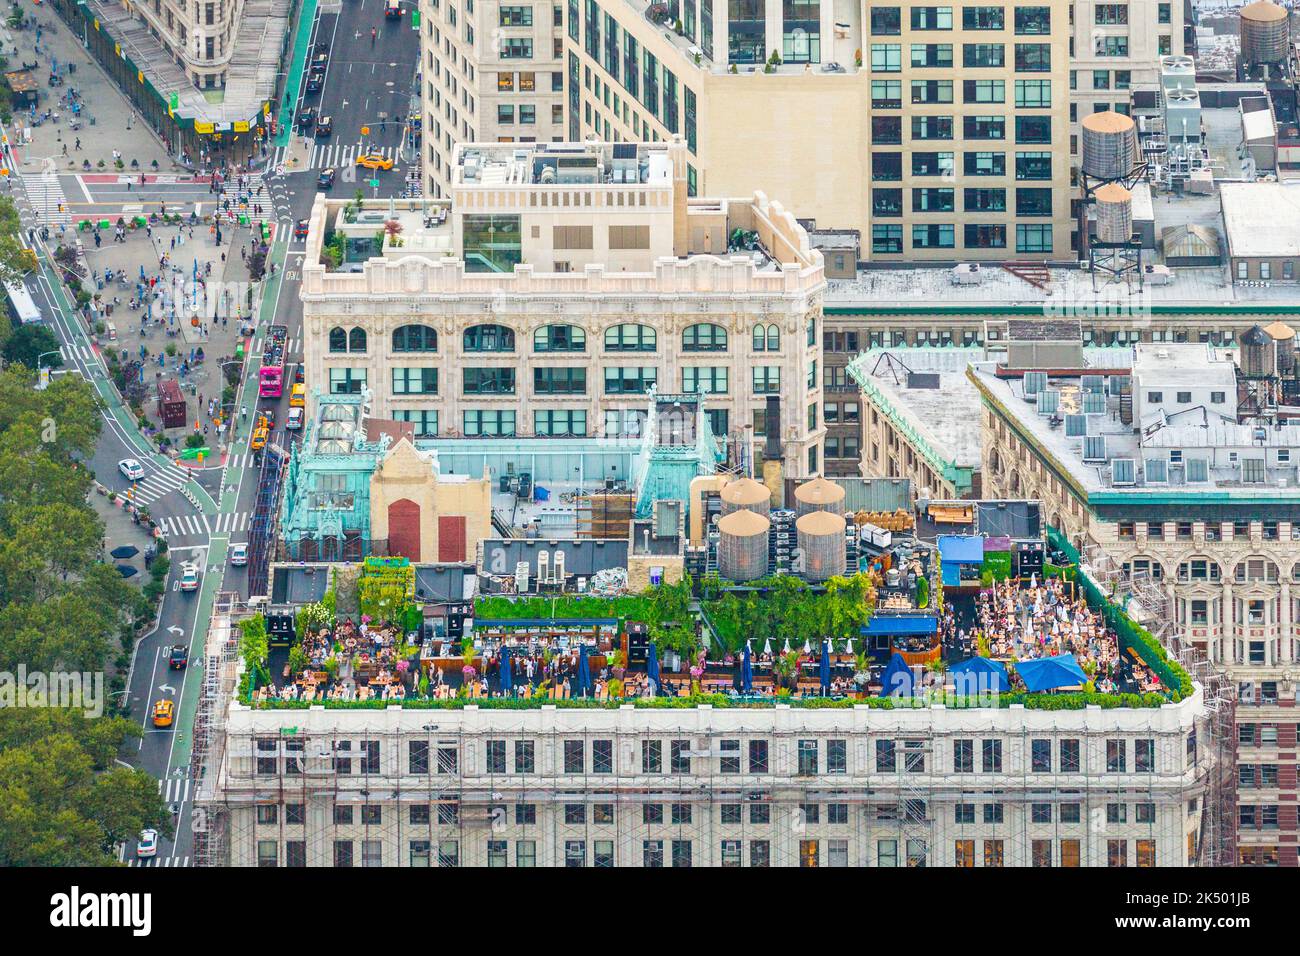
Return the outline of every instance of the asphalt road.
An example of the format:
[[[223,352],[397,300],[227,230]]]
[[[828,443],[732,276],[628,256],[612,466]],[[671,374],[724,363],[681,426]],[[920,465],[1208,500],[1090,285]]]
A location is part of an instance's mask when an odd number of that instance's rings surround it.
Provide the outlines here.
[[[368,196],[401,196],[406,194],[406,177],[412,168],[410,162],[418,156],[418,146],[402,149],[406,117],[412,110],[412,97],[418,94],[419,33],[411,28],[409,4],[400,18],[385,18],[383,0],[360,0],[344,4],[342,12],[321,14],[311,36],[312,51],[307,59],[315,60],[315,48],[327,46],[329,51],[322,90],[308,93],[304,82],[294,119],[309,107],[332,119],[333,133],[327,137],[316,137],[314,128],[299,128],[294,135],[310,137],[309,177],[294,173],[291,179],[303,179],[313,192],[316,174],[323,168],[336,168],[337,178],[332,194],[350,198],[360,185]],[[385,171],[360,171],[354,166],[358,155],[376,153],[394,161],[393,169]],[[369,185],[377,178],[379,187]],[[372,41],[370,30],[377,30]]]
[[[185,866],[194,862],[191,810],[190,744],[195,710],[201,688],[203,647],[217,592],[231,592],[241,601],[251,596],[247,569],[228,565],[229,545],[246,541],[257,492],[260,458],[248,445],[254,409],[272,409],[278,428],[271,439],[287,447],[298,435],[284,432],[290,390],[287,383],[281,398],[258,401],[256,381],[262,344],[272,324],[285,325],[295,349],[286,356],[286,384],[302,361],[302,311],[298,296],[305,240],[293,239],[293,223],[307,216],[316,194],[319,169],[337,168],[336,197],[351,197],[360,183],[368,195],[403,196],[411,167],[405,158],[418,159],[419,143],[403,141],[412,94],[418,92],[419,36],[410,26],[408,4],[401,19],[385,19],[382,0],[349,0],[339,13],[319,14],[311,32],[308,62],[319,43],[331,50],[322,90],[301,96],[295,114],[308,105],[333,118],[334,136],[312,141],[311,162],[291,173],[283,167],[284,146],[277,149],[263,175],[277,226],[271,257],[278,271],[264,282],[263,302],[238,403],[249,408],[224,461],[195,473],[153,452],[106,378],[104,368],[51,264],[52,244],[36,243],[42,268],[26,284],[59,341],[65,365],[56,374],[76,374],[90,381],[104,403],[104,426],[90,464],[99,482],[122,494],[129,489],[167,529],[171,568],[157,626],[138,642],[127,684],[129,714],[142,727],[142,737],[127,746],[119,759],[156,777],[161,796],[176,809],[176,840],[160,840],[157,858],[137,860],[134,843],[122,847],[121,858],[130,865]],[[14,183],[25,228],[42,223],[55,227],[83,218],[115,218],[128,207],[167,205],[168,211],[200,211],[213,199],[206,184],[166,176],[145,184],[111,176],[58,174],[56,186],[29,178]],[[356,174],[356,156],[374,151],[394,160],[393,170]],[[150,717],[154,702],[171,699],[177,713],[172,727],[155,728]],[[118,461],[130,457],[140,461],[147,474],[133,483],[118,471]],[[170,647],[183,644],[194,666],[179,670],[169,668]],[[193,562],[200,578],[197,591],[179,590],[186,562]]]

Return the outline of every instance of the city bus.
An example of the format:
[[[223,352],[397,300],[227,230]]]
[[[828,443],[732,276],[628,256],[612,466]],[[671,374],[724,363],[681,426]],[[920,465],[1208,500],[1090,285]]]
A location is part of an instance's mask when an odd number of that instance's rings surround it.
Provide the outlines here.
[[[259,369],[259,397],[264,398],[279,398],[282,394],[283,368],[279,366],[264,366]]]
[[[11,283],[5,282],[4,286],[7,296],[10,317],[15,325],[27,324],[41,321],[43,317],[23,282]]]

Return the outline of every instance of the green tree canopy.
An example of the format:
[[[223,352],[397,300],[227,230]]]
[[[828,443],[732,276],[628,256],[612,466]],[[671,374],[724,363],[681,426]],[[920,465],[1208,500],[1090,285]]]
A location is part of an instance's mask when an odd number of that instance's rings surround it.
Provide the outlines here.
[[[19,364],[36,371],[39,367],[53,368],[63,365],[59,350],[59,343],[53,332],[44,325],[28,324],[22,326],[12,333],[3,347],[3,357],[6,364]]]

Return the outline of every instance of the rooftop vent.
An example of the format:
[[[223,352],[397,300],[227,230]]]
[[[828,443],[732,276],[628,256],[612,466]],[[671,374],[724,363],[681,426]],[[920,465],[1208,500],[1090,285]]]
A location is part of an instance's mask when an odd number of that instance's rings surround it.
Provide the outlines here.
[[[1047,384],[1047,373],[1039,371],[1030,371],[1024,373],[1023,380],[1023,392],[1026,400],[1030,400],[1041,391],[1045,389]]]
[[[1087,421],[1087,416],[1082,414],[1069,414],[1065,416],[1065,432],[1067,437],[1084,437],[1088,434]]]
[[[1082,458],[1084,462],[1106,462],[1105,436],[1085,436],[1084,441]]]
[[[1130,486],[1135,484],[1135,461],[1130,458],[1116,458],[1111,463],[1111,472],[1112,484],[1116,486]]]

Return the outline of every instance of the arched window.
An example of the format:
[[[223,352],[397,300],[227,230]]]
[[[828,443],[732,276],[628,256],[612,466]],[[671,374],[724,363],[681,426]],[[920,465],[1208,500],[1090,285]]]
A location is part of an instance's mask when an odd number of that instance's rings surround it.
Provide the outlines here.
[[[332,353],[341,353],[347,351],[347,331],[340,327],[333,327],[329,333],[329,351]]]
[[[764,351],[766,348],[766,341],[765,326],[759,324],[754,327],[752,335],[752,346],[754,351]]]
[[[605,350],[611,352],[637,352],[641,351],[654,352],[657,347],[657,332],[653,327],[637,324],[620,324],[605,330]]]
[[[537,329],[534,335],[534,351],[539,352],[585,352],[585,330],[579,327],[570,325],[548,325]]]
[[[690,352],[715,352],[726,351],[728,347],[727,332],[723,327],[708,323],[702,323],[687,327],[683,334],[683,351]]]
[[[463,334],[463,347],[466,352],[513,352],[515,347],[515,336],[514,331],[504,326],[491,324],[468,327]]]
[[[780,345],[780,333],[777,324],[770,324],[767,328],[767,351],[779,351]]]
[[[360,327],[355,327],[349,331],[349,352],[365,352],[367,348],[367,335],[365,330]]]
[[[1215,560],[1207,558],[1193,558],[1179,564],[1177,572],[1177,580],[1182,583],[1195,582],[1220,582],[1222,573],[1220,566]]]
[[[392,332],[392,348],[394,352],[437,352],[437,330],[427,325],[415,324],[400,327]]]
[[[1278,566],[1268,558],[1256,556],[1244,559],[1237,564],[1234,574],[1234,580],[1238,583],[1274,582],[1278,580]]]

